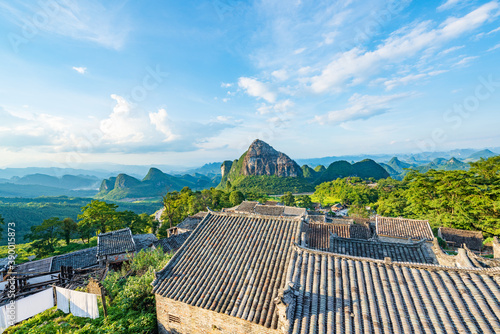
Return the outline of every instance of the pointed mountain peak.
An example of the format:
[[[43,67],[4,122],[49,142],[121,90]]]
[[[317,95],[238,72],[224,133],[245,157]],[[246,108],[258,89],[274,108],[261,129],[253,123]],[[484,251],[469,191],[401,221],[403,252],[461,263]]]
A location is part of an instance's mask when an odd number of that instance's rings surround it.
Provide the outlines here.
[[[283,153],[277,151],[273,147],[261,140],[257,139],[252,142],[252,143],[247,151],[244,155],[242,166],[242,171],[243,175],[272,175],[292,177],[302,176],[303,174],[302,170],[296,162]]]

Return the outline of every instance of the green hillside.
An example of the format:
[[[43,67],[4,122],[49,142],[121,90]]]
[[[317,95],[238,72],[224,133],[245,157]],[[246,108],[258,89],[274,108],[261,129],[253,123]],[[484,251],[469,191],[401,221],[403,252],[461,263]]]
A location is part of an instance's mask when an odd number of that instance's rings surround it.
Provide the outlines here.
[[[340,178],[355,176],[366,179],[371,178],[379,179],[386,178],[390,176],[388,172],[381,166],[374,161],[370,159],[366,159],[351,165],[348,161],[337,161],[332,163],[328,167],[317,180],[316,184],[327,182]]]
[[[137,179],[126,174],[119,174],[117,177],[113,177],[102,181],[99,193],[94,198],[109,200],[135,199],[154,198],[159,198],[169,191],[178,191],[187,186],[194,190],[200,190],[216,186],[220,181],[220,176],[211,177],[200,174],[177,176],[167,174],[156,168],[150,168],[146,176],[141,180]]]

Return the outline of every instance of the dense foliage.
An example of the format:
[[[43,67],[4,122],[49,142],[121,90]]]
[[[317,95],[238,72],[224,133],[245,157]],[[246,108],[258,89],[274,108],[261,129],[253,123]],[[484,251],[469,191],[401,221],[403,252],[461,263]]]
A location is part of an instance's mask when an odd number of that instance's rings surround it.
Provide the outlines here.
[[[308,192],[314,191],[314,186],[305,179],[297,177],[280,177],[272,175],[246,176],[243,175],[231,181],[232,187],[244,192],[258,192],[268,194],[282,194],[288,191],[295,193]]]
[[[147,251],[140,251],[129,265],[124,265],[119,272],[109,272],[103,284],[107,292],[107,300],[108,317],[104,317],[101,303],[99,300],[99,309],[100,317],[94,320],[86,318],[78,318],[70,314],[66,314],[54,307],[16,326],[8,328],[4,333],[36,334],[55,333],[98,333],[111,333],[115,334],[126,333],[157,333],[155,302],[151,284],[154,278],[154,271],[163,268],[171,257],[171,254],[164,254],[162,249]]]
[[[87,243],[94,235],[127,227],[135,234],[153,232],[155,226],[154,219],[150,215],[144,214],[139,215],[129,210],[121,211],[117,211],[118,205],[107,202],[95,200],[81,208],[82,213],[78,217],[79,220],[77,224],[70,218],[66,218],[62,221],[57,217],[46,219],[39,225],[31,226],[31,233],[26,236],[31,242],[31,248],[38,257],[44,257],[53,252],[59,240],[63,239],[68,245],[72,236],[78,236],[83,241]]]
[[[0,213],[6,223],[15,222],[16,238],[16,242],[20,243],[24,242],[26,235],[31,233],[31,227],[42,224],[44,220],[54,217],[58,217],[62,219],[69,218],[76,221],[81,213],[81,208],[90,203],[92,199],[88,198],[73,198],[62,196],[58,197],[22,198],[0,198]],[[142,202],[138,203],[126,202],[115,202],[118,206],[117,210],[122,211],[127,210],[132,211],[138,214],[144,213],[151,214],[161,208],[161,202]],[[0,245],[7,245],[6,233],[3,233],[0,241]]]
[[[162,215],[163,224],[158,233],[158,238],[167,237],[167,229],[172,227],[180,223],[188,216],[209,209],[214,211],[240,204],[245,199],[245,195],[241,192],[236,190],[230,191],[225,191],[213,188],[193,192],[190,188],[186,187],[179,192],[176,191],[170,192],[163,196],[164,211]]]
[[[378,214],[386,216],[401,216],[418,219],[428,219],[433,227],[444,226],[464,229],[479,230],[492,235],[500,235],[500,156],[472,163],[469,171],[460,170],[451,171],[437,170],[431,170],[425,173],[414,171],[408,172],[403,181],[397,181],[390,178],[380,180],[376,183],[355,178],[346,178],[322,184],[316,187],[315,197],[320,198],[328,196],[338,197],[341,203],[353,207],[357,210],[368,207],[375,209]]]

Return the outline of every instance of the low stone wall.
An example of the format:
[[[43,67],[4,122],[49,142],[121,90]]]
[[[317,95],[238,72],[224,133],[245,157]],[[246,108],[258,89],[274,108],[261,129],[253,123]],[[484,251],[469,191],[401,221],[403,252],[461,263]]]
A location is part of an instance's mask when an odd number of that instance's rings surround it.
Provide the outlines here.
[[[492,242],[494,258],[499,258],[500,260],[500,245],[499,241],[497,237],[494,237]]]
[[[280,330],[274,330],[234,317],[182,303],[156,294],[155,294],[158,328],[160,334],[196,334],[200,333],[223,334],[281,334]]]

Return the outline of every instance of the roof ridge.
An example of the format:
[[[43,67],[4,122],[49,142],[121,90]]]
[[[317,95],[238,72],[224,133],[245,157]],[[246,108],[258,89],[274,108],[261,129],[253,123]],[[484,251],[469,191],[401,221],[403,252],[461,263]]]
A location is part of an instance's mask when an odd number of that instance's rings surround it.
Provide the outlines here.
[[[132,235],[130,228],[128,227],[127,227],[125,228],[120,229],[107,232],[103,233],[101,233],[97,236],[104,236],[114,234],[119,232],[123,232],[124,231],[129,230]]]
[[[496,275],[494,276],[500,275],[500,267],[490,268],[457,267],[453,267],[433,264],[416,263],[406,262],[400,262],[394,261],[388,262],[384,260],[381,260],[363,257],[353,256],[317,250],[301,246],[294,242],[293,247],[294,251],[301,251],[309,253],[314,254],[329,256],[348,259],[355,260],[363,262],[370,262],[377,263],[385,265],[391,265],[402,266],[412,268],[434,270],[444,270],[454,272],[461,272],[481,274]]]
[[[224,211],[226,212],[211,212],[212,214],[222,216],[235,216],[248,217],[265,219],[269,219],[290,220],[295,220],[302,221],[304,217],[300,216],[285,216],[279,215],[281,216],[267,215],[259,214],[248,212],[228,212]]]

